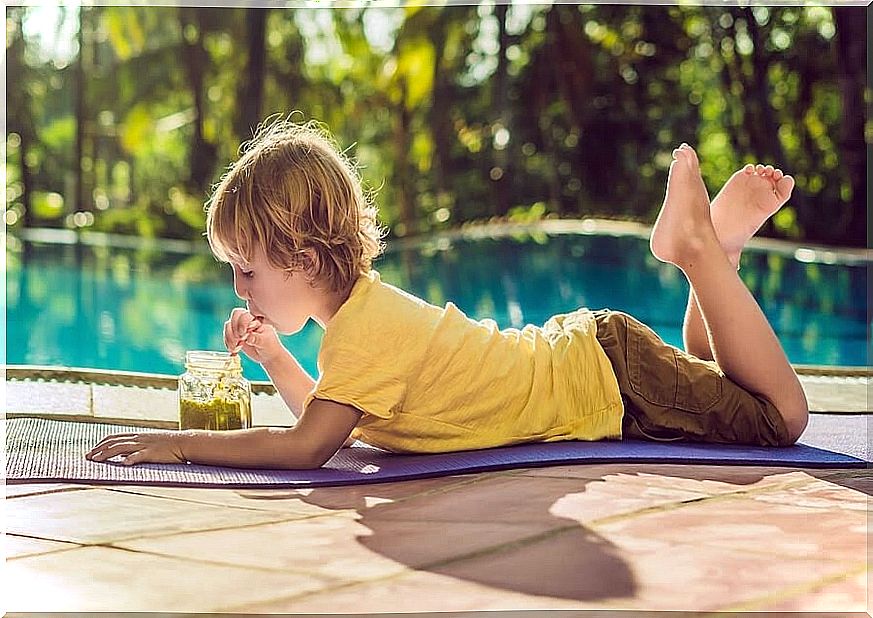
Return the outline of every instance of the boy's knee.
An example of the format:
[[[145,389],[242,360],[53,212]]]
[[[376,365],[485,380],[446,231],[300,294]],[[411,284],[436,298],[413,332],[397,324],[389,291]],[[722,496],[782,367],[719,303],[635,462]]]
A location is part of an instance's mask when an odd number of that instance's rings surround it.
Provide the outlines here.
[[[808,406],[804,400],[802,403],[780,407],[779,411],[782,416],[786,426],[789,444],[795,444],[804,432],[808,424],[809,416]]]

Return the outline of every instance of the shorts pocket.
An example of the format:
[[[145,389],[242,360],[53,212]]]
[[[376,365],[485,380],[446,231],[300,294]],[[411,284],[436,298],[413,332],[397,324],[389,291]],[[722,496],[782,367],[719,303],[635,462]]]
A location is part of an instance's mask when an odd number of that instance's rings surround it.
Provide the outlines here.
[[[628,380],[634,392],[648,402],[655,405],[699,414],[707,411],[721,399],[723,384],[723,376],[714,363],[700,360],[666,343],[644,324],[629,319],[627,331],[627,356]]]

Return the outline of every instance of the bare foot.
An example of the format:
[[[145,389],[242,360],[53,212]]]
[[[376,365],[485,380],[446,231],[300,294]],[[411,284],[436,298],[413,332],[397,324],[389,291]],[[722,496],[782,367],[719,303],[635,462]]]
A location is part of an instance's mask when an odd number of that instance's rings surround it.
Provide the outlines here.
[[[700,174],[699,163],[695,151],[685,143],[673,151],[674,160],[670,167],[665,198],[663,205],[653,229],[650,244],[652,252],[659,260],[674,264],[684,271],[704,249],[718,243],[710,216],[708,195]]]
[[[740,254],[746,243],[758,230],[766,220],[787,202],[795,185],[794,179],[769,165],[748,165],[734,173],[712,202],[711,211],[712,222],[719,240],[729,259],[736,266],[739,262]]]

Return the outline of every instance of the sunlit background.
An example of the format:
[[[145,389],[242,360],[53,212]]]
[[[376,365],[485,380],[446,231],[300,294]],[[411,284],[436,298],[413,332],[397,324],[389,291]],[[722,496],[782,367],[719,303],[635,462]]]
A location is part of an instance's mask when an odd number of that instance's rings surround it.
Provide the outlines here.
[[[823,244],[855,248],[852,259],[821,259],[829,252],[751,252],[740,272],[769,314],[794,363],[866,364],[870,318],[863,283],[869,263],[857,250],[866,245],[866,153],[873,131],[865,122],[866,33],[864,7],[728,7],[480,3],[467,6],[311,8],[307,9],[95,6],[7,7],[6,272],[8,321],[7,362],[178,372],[185,349],[220,346],[220,324],[235,303],[228,274],[205,252],[203,207],[211,188],[258,124],[273,113],[324,121],[357,164],[390,232],[389,243],[408,242],[380,261],[384,278],[439,304],[452,300],[475,317],[495,317],[501,326],[518,326],[582,304],[630,310],[676,345],[686,285],[676,270],[654,263],[639,239],[586,236],[456,243],[432,251],[438,234],[474,221],[519,223],[597,217],[651,223],[661,202],[671,149],[682,140],[696,145],[711,195],[745,162],[770,162],[795,176],[798,185],[791,200],[760,233],[809,246]],[[320,333],[311,327],[290,343],[312,373]],[[246,365],[251,377],[261,378],[260,368]],[[602,278],[617,261],[620,274]]]

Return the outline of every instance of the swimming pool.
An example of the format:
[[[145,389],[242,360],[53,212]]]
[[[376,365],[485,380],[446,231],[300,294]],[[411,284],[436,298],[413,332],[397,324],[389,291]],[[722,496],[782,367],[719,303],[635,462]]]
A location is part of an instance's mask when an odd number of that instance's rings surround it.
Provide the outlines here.
[[[184,254],[148,249],[131,249],[33,242],[7,249],[7,363],[64,366],[179,374],[186,349],[222,349],[222,325],[232,307],[241,305],[233,293],[231,270],[206,253]],[[661,264],[649,254],[647,240],[633,236],[540,234],[476,239],[437,237],[391,250],[375,264],[383,279],[441,306],[450,299],[472,318],[493,317],[501,327],[520,327],[527,323],[542,324],[549,316],[584,306],[627,311],[648,324],[670,343],[681,347],[681,325],[688,289],[684,276],[672,266]],[[807,263],[779,253],[748,250],[740,272],[773,324],[793,363],[866,366],[868,326],[866,287],[867,263],[849,264]],[[311,322],[303,331],[284,340],[303,365],[314,377],[321,329]],[[244,375],[253,380],[267,379],[260,367],[244,358]]]

